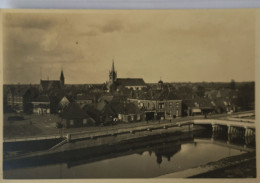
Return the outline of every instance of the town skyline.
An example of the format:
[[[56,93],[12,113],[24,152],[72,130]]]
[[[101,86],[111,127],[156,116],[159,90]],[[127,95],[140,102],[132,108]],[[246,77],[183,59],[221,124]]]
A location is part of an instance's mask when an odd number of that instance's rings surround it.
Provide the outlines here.
[[[254,10],[208,10],[198,11],[194,10],[164,11],[108,11],[90,11],[86,13],[72,13],[65,11],[61,13],[15,13],[17,14],[7,13],[3,16],[4,58],[3,62],[4,68],[4,84],[14,84],[18,83],[31,84],[39,84],[40,79],[58,79],[62,67],[63,69],[67,84],[99,84],[108,81],[108,75],[113,58],[119,77],[128,78],[143,78],[146,83],[155,83],[161,79],[165,82],[229,82],[233,79],[238,82],[255,81],[255,48],[254,41],[255,37],[254,16]]]

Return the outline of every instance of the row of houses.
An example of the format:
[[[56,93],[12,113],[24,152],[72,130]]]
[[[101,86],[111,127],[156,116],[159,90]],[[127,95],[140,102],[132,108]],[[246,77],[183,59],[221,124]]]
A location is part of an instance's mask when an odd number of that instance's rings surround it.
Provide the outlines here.
[[[194,97],[182,100],[173,92],[158,90],[150,96],[142,92],[134,97],[132,97],[121,95],[115,96],[112,94],[108,94],[104,96],[98,97],[90,93],[79,93],[72,97],[63,90],[59,89],[54,90],[51,95],[41,94],[39,90],[33,87],[14,90],[7,91],[8,105],[18,110],[23,110],[28,113],[45,114],[54,113],[51,111],[61,112],[63,107],[70,103],[77,103],[82,108],[87,105],[95,104],[96,109],[103,112],[103,114],[107,113],[109,114],[109,110],[113,111],[111,117],[107,117],[110,115],[100,115],[106,121],[116,118],[123,121],[133,121],[145,119],[149,120],[156,119],[170,119],[186,115],[190,116],[214,112],[219,113],[236,111],[236,107],[233,103],[235,96],[230,96],[226,90],[215,92],[209,92],[210,97]],[[131,108],[135,110],[134,112],[130,112]],[[134,104],[134,106],[129,107],[130,104]],[[121,98],[118,102],[118,98]],[[120,107],[116,107],[120,104]],[[123,108],[126,111],[122,111]],[[138,110],[134,109],[138,108]]]

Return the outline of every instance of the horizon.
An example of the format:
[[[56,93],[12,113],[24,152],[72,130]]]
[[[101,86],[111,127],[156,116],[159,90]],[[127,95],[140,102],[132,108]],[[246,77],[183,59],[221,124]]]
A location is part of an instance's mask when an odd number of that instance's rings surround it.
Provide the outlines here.
[[[161,77],[164,82],[229,82],[233,79],[237,82],[246,82],[255,81],[255,10],[251,9],[241,10],[141,10],[137,11],[133,10],[122,11],[118,10],[89,10],[78,13],[72,13],[68,11],[61,11],[57,13],[51,10],[33,13],[29,10],[25,12],[3,13],[3,48],[4,84],[17,83],[39,84],[41,79],[58,80],[62,67],[65,75],[65,83],[70,84],[102,84],[108,81],[108,74],[112,64],[112,60],[115,60],[115,68],[118,74],[118,78],[143,78],[146,83],[157,83]]]
[[[215,82],[209,81],[199,81],[193,82],[189,81],[179,82],[165,82],[163,81],[164,84],[196,84],[203,83],[201,84],[206,83],[204,84],[213,83],[229,83],[232,81],[213,81]],[[101,85],[105,83],[66,83],[65,81],[65,85]],[[40,85],[40,83],[3,83],[3,85]],[[251,80],[253,81],[235,81],[234,79],[235,83],[250,83],[254,82],[255,84],[255,81]],[[157,84],[158,82],[158,81],[156,82],[148,82],[150,83],[144,82],[147,84]]]

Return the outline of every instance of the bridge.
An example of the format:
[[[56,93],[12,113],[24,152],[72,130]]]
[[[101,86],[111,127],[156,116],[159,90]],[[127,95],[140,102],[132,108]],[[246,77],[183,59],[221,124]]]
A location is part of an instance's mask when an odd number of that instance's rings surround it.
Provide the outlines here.
[[[241,133],[241,128],[243,132],[244,130],[244,135],[246,136],[250,136],[255,134],[255,120],[251,119],[247,119],[233,118],[229,118],[225,119],[197,119],[193,120],[193,124],[200,125],[211,125],[212,127],[212,132],[215,133],[213,132],[223,131],[223,126],[227,127],[227,132],[228,134],[232,134]]]

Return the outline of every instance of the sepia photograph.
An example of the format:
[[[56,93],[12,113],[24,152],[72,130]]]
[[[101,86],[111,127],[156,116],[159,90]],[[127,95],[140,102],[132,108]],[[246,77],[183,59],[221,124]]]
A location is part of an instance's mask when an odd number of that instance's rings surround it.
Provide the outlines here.
[[[2,153],[3,179],[9,180],[26,179],[121,179],[153,178],[166,179],[185,178],[189,179],[208,178],[247,178],[255,180],[257,176],[256,150],[255,97],[256,31],[257,9],[216,9],[176,10],[11,10],[2,11],[2,41],[3,57],[2,61],[3,75],[3,109],[2,126],[3,130]]]

